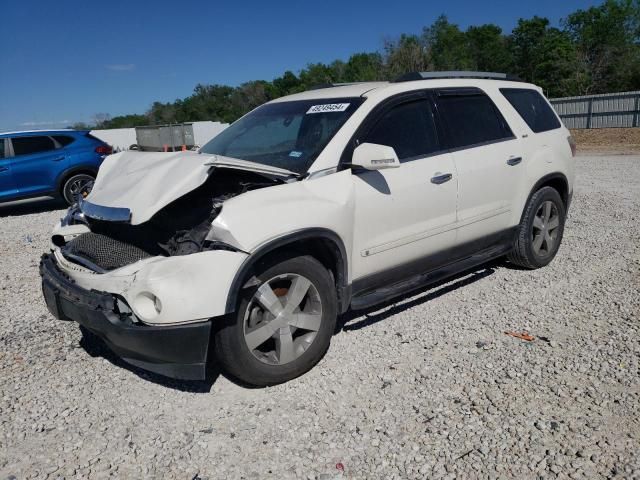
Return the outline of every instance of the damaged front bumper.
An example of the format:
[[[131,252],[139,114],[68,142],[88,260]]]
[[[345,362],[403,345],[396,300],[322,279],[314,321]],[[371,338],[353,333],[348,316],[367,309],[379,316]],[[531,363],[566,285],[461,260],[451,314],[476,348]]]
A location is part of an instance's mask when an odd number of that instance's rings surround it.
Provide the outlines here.
[[[204,379],[206,367],[212,321],[210,320],[179,325],[154,326],[132,323],[128,316],[118,313],[116,298],[111,294],[94,290],[88,290],[79,286],[59,269],[52,254],[44,254],[40,266],[43,292],[48,309],[58,319],[75,321],[104,340],[111,350],[128,363],[141,368],[173,378],[195,380]]]

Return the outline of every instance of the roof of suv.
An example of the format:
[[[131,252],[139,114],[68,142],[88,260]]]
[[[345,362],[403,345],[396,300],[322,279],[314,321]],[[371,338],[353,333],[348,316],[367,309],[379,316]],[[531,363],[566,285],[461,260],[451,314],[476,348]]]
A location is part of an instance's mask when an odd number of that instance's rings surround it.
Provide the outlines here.
[[[274,99],[271,103],[286,101],[323,99],[367,96],[373,92],[382,94],[386,93],[390,95],[407,91],[430,88],[473,87],[483,88],[497,85],[504,88],[526,88],[540,90],[540,88],[532,84],[519,81],[471,78],[442,78],[440,79],[427,79],[396,82],[367,82],[338,85],[315,89]]]
[[[55,135],[64,134],[68,135],[70,134],[83,135],[89,132],[89,130],[58,129],[52,129],[50,130],[30,130],[20,131],[0,132],[0,137],[9,135],[18,137],[19,136],[46,135]]]

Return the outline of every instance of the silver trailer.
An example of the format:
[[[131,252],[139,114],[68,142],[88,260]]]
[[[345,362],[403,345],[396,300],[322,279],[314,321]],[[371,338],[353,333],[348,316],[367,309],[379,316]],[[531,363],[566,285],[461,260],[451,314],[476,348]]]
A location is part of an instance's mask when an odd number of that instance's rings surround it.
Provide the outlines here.
[[[192,123],[184,123],[180,124],[176,124],[135,127],[137,145],[138,149],[144,151],[178,151],[182,149],[192,149],[195,144],[193,125]]]

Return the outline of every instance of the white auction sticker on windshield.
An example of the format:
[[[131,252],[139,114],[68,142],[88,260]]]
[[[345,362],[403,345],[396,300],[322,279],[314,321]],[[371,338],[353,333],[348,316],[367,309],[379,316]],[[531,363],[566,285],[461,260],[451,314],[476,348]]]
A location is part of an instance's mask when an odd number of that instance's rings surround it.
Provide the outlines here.
[[[340,103],[336,104],[324,104],[311,106],[306,113],[309,114],[318,113],[341,112],[345,111],[349,107],[350,103]]]

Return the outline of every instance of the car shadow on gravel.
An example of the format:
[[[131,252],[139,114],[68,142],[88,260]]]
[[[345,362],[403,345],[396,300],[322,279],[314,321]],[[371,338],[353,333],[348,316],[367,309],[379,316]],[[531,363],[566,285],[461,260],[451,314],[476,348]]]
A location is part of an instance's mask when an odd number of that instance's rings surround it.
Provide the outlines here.
[[[211,361],[207,369],[207,379],[200,381],[178,380],[141,369],[127,363],[112,352],[102,339],[80,326],[82,333],[80,345],[92,358],[100,357],[105,359],[114,365],[127,370],[133,373],[142,379],[165,387],[184,392],[193,393],[209,393],[213,385],[217,380],[220,375],[219,369]]]
[[[375,324],[397,314],[461,288],[481,280],[493,274],[496,269],[505,265],[504,260],[496,260],[480,267],[460,274],[424,288],[415,290],[409,293],[402,295],[391,300],[367,309],[355,311],[350,311],[338,318],[336,333],[343,331],[355,331]],[[425,292],[429,293],[407,302],[406,299]],[[354,323],[349,322],[364,316],[364,318]]]
[[[67,208],[67,204],[63,201],[59,199],[55,199],[47,197],[25,200],[4,203],[0,203],[0,218],[4,217],[28,215],[63,209]]]
[[[368,309],[356,311],[349,311],[345,314],[338,317],[336,332],[359,330],[382,321],[391,316],[409,309],[481,280],[493,274],[497,268],[504,266],[504,262],[499,260],[487,264],[479,268],[465,272],[448,279],[425,288],[419,289]],[[147,371],[127,363],[112,352],[102,339],[80,326],[82,333],[80,345],[92,358],[100,357],[105,359],[115,366],[128,370],[144,380],[175,390],[192,393],[209,393],[221,373],[215,362],[209,362],[207,369],[207,379],[200,381],[187,381],[177,380]],[[224,375],[228,380],[237,385],[246,388],[257,388],[245,384],[229,376]],[[425,292],[429,293],[407,302],[403,302],[408,298]],[[364,316],[365,318],[353,323],[349,323]]]

